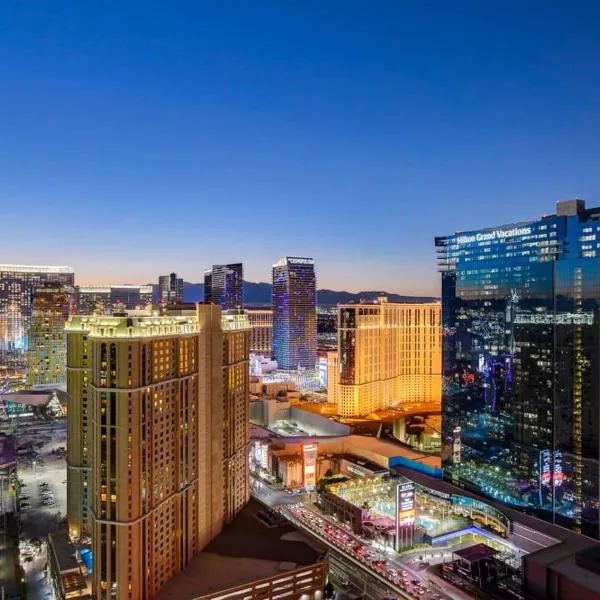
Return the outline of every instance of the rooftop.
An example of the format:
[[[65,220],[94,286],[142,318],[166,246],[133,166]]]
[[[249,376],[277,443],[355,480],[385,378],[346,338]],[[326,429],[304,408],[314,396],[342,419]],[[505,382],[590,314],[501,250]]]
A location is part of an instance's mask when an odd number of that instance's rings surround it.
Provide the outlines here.
[[[200,553],[193,557],[189,566],[161,589],[156,600],[191,600],[198,597],[275,576],[279,574],[319,562],[325,554],[325,548],[301,534],[292,524],[286,523],[269,527],[256,516],[262,511],[268,511],[267,507],[255,500],[251,500],[236,518]]]
[[[12,402],[18,404],[22,404],[30,406],[44,406],[52,399],[53,393],[52,391],[37,390],[29,390],[25,391],[18,391],[10,392],[0,395],[0,400]]]
[[[75,315],[71,316],[65,326],[65,331],[87,331],[90,338],[132,338],[166,336],[197,333],[200,328],[195,316],[164,316],[147,314],[142,316],[132,316],[126,315],[122,316],[88,315],[90,316]]]
[[[458,557],[470,563],[477,562],[477,561],[491,558],[500,552],[490,546],[484,543],[479,543],[472,546],[455,551],[453,554]]]
[[[61,574],[70,571],[79,571],[79,564],[76,559],[76,549],[70,541],[66,532],[60,531],[48,535],[50,545],[53,549],[53,553],[57,563],[58,569]]]
[[[386,473],[388,470],[378,464],[366,459],[357,456],[349,453],[344,453],[338,456],[356,465],[377,473]]]
[[[28,265],[20,265],[4,264],[0,266],[0,272],[34,273],[54,273],[73,274],[74,272],[73,268],[66,266],[50,266]]]

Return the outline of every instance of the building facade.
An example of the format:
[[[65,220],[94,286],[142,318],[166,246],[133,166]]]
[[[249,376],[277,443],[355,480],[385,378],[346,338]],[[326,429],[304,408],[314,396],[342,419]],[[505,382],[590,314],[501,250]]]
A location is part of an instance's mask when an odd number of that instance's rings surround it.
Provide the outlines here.
[[[176,273],[170,273],[169,275],[159,276],[158,293],[158,301],[160,305],[179,304],[183,302],[183,278],[178,278]]]
[[[28,343],[28,334],[31,324],[32,304],[35,289],[47,283],[58,284],[69,287],[74,286],[74,271],[69,267],[10,265],[0,265],[0,365],[24,365]]]
[[[204,301],[220,305],[223,310],[241,308],[243,304],[243,263],[234,263],[236,264],[218,265],[213,265],[212,269],[205,272],[204,283]]]
[[[441,305],[437,303],[404,304],[387,302],[387,298],[380,298],[374,303],[338,305],[338,347],[336,372],[332,373],[329,388],[337,401],[339,414],[348,417],[365,416],[375,411],[402,403],[439,403],[441,395]]]
[[[250,341],[250,352],[257,354],[271,356],[272,352],[273,316],[273,309],[245,309],[251,326]]]
[[[27,355],[27,380],[29,386],[44,384],[60,384],[65,382],[66,376],[66,335],[64,327],[70,312],[72,300],[72,288],[67,288],[59,284],[46,284],[35,288],[32,305],[32,311],[29,334],[29,341]]]
[[[95,598],[152,599],[166,582],[186,567],[194,554],[206,546],[249,498],[248,460],[240,461],[242,446],[247,449],[248,361],[247,357],[249,326],[246,318],[222,316],[219,306],[199,305],[161,316],[73,316],[67,324],[68,348],[68,518],[71,537],[92,536],[94,556],[93,592]]]
[[[339,368],[338,351],[327,351],[327,402],[337,406],[339,401],[338,395],[339,393]]]
[[[273,334],[273,354],[280,369],[314,369],[316,365],[317,350],[316,303],[316,278],[313,258],[287,257],[277,262],[273,267],[272,278]]]
[[[536,220],[435,238],[442,281],[443,329],[443,423],[442,456],[445,476],[456,483],[585,534],[599,537],[600,371],[600,209],[586,209],[582,200],[558,202],[556,213]]]
[[[250,494],[249,468],[248,464],[249,442],[249,373],[250,322],[244,310],[232,309],[222,312],[221,324],[223,335],[223,407],[224,431],[223,440],[225,504],[224,508],[225,522],[231,522],[249,500]]]
[[[152,285],[132,285],[124,284],[122,285],[94,286],[77,286],[76,290],[77,306],[77,313],[81,315],[103,314],[108,315],[112,314],[113,309],[116,305],[120,305],[126,309],[131,310],[140,310],[152,306]]]

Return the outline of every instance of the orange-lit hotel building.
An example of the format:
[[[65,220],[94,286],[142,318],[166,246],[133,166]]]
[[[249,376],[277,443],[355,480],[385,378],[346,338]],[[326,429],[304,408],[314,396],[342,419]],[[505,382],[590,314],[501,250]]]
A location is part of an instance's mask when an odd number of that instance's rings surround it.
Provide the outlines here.
[[[233,520],[249,500],[248,449],[249,340],[250,324],[242,310],[222,311],[217,305],[177,306],[163,315],[115,314],[111,316],[72,316],[67,324],[68,444],[68,519],[71,538],[92,535],[94,562],[92,589],[95,598],[151,599]]]
[[[374,303],[345,304],[338,306],[338,340],[337,367],[332,377],[328,377],[328,395],[336,397],[339,415],[346,417],[363,417],[375,411],[402,403],[439,403],[441,398],[441,306],[439,302],[425,303],[389,303],[386,298],[380,298]]]

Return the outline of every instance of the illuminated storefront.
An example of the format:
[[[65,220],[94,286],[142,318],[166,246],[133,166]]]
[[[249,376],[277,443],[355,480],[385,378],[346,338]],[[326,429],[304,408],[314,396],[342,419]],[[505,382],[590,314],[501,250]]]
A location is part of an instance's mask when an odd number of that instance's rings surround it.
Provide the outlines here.
[[[435,238],[442,281],[443,397],[442,457],[445,477],[454,483],[594,537],[599,535],[599,471],[600,445],[597,417],[600,407],[600,209],[586,209],[582,201],[558,202],[556,213],[539,220]]]

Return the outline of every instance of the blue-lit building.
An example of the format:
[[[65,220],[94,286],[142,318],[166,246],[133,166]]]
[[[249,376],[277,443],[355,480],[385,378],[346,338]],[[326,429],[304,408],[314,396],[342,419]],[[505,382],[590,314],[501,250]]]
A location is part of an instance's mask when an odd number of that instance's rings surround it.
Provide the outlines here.
[[[287,257],[282,259],[273,266],[272,293],[273,317],[273,353],[280,369],[295,369],[299,368],[315,369],[317,354],[316,291],[316,279],[313,258]]]
[[[204,301],[220,305],[223,310],[242,308],[243,298],[243,263],[234,263],[236,264],[217,265],[213,265],[212,269],[206,271],[204,277]]]
[[[600,208],[586,209],[582,200],[558,202],[556,213],[536,220],[435,238],[442,283],[443,369],[443,426],[442,457],[445,479],[587,535],[599,538],[600,378]]]

